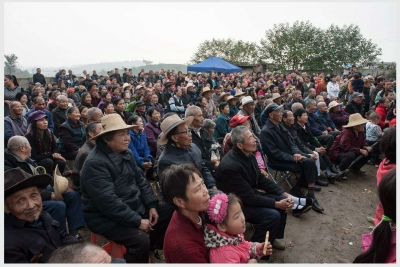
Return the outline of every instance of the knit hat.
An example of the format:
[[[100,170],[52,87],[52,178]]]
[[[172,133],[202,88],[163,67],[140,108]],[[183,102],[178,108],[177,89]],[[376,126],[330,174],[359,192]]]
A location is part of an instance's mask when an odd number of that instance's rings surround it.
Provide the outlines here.
[[[223,193],[222,193],[214,195],[210,200],[210,203],[208,209],[207,208],[207,213],[211,221],[215,223],[219,224],[223,222],[227,214],[228,202],[228,196]]]

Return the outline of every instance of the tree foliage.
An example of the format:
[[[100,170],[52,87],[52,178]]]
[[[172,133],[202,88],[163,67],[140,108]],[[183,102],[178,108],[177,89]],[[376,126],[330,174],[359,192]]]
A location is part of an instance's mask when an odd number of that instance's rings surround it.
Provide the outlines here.
[[[208,58],[212,56],[219,57],[233,64],[246,62],[247,63],[258,63],[258,47],[256,43],[246,42],[241,40],[237,41],[230,38],[228,39],[213,39],[210,41],[207,40],[200,44],[196,53],[192,56],[191,61],[187,64],[195,64]]]
[[[146,66],[149,65],[150,65],[154,62],[147,60],[143,60],[143,62]]]
[[[5,74],[7,74],[11,75],[15,73],[18,69],[17,65],[18,61],[17,63],[18,57],[14,54],[10,54],[12,55],[4,55],[5,59],[4,66],[5,70]]]
[[[363,37],[358,26],[354,25],[340,27],[332,24],[328,29],[323,30],[312,25],[309,21],[303,22],[296,21],[291,27],[288,23],[284,24],[274,25],[273,29],[266,31],[266,38],[260,41],[259,55],[262,60],[269,61],[280,68],[287,69],[337,69],[341,68],[347,63],[352,63],[360,67],[369,66],[375,62],[382,53],[381,49],[375,44]]]

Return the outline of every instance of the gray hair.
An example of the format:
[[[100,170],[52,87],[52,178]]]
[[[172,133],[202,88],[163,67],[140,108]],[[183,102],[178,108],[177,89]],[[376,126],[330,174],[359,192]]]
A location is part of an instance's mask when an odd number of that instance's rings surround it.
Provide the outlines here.
[[[7,144],[7,149],[11,152],[13,153],[18,151],[21,146],[25,146],[29,144],[29,142],[27,138],[23,136],[14,136],[10,138]]]
[[[245,141],[244,132],[249,131],[250,131],[247,127],[243,126],[238,126],[234,128],[231,133],[231,141],[233,145],[233,147],[237,147],[237,144],[240,143],[244,143]]]
[[[375,112],[371,112],[369,116],[369,120],[371,120],[380,119],[380,115],[379,114]]]
[[[9,108],[10,110],[14,107],[13,106],[21,102],[17,101],[11,101],[9,104]]]
[[[292,104],[291,110],[293,113],[297,110],[301,108],[304,108],[302,104],[298,102],[296,102]]]
[[[308,99],[305,104],[306,108],[307,108],[312,105],[316,103],[317,102],[313,99]]]
[[[213,128],[217,125],[216,124],[213,120],[209,119],[205,119],[203,122],[203,124],[202,129],[206,130],[212,128]]]
[[[319,94],[322,96],[328,95],[327,94],[327,92],[324,91]]]
[[[323,96],[319,95],[317,96],[316,96],[315,100],[317,103],[321,101],[324,101]]]
[[[65,96],[61,94],[62,95],[60,95],[56,98],[57,102],[60,102],[62,100],[66,100],[68,103],[68,98]]]
[[[185,118],[189,117],[190,116],[194,116],[195,112],[195,110],[199,110],[201,111],[200,107],[196,106],[190,106],[186,109],[185,114]]]
[[[98,112],[102,113],[101,109],[100,109],[96,107],[91,107],[93,108],[89,108],[87,111],[87,116],[89,121],[90,120],[94,117],[97,112]]]

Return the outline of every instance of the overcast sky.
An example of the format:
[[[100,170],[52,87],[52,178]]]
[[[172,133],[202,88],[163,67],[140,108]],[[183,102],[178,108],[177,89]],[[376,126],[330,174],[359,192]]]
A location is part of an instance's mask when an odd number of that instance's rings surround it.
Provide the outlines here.
[[[382,48],[381,61],[394,61],[396,54],[395,24],[396,20],[396,2],[375,2],[295,3],[291,2],[275,3],[270,2],[236,3],[153,3],[93,3],[75,3],[71,2],[57,3],[17,3],[4,3],[4,54],[16,54],[19,58],[19,64],[23,68],[68,66],[103,62],[147,59],[154,62],[186,64],[196,51],[199,44],[213,38],[230,38],[247,41],[258,42],[265,37],[265,31],[273,28],[274,24],[289,22],[291,24],[297,20],[309,20],[315,26],[325,29],[333,23],[340,26],[354,24],[359,25],[362,34]]]

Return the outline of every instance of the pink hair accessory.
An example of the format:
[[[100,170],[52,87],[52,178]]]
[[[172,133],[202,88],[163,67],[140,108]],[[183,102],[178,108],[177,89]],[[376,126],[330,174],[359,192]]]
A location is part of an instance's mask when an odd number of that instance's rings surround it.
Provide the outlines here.
[[[221,193],[215,195],[211,198],[209,206],[207,210],[207,213],[212,222],[216,223],[218,224],[223,222],[225,218],[227,213],[228,201],[228,197],[225,193]]]

